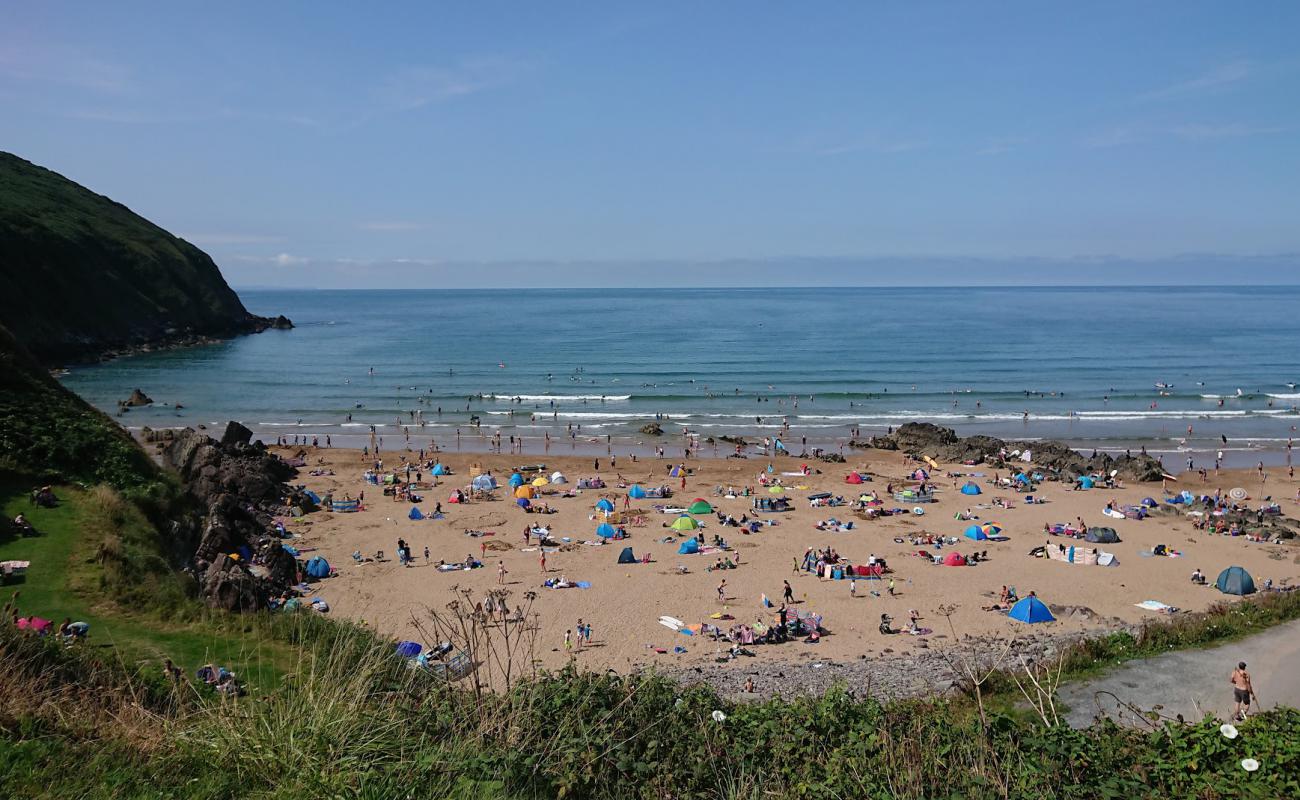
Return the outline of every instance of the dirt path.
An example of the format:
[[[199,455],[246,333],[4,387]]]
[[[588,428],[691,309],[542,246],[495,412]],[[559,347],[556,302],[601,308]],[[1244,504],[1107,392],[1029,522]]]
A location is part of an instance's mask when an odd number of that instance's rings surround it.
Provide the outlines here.
[[[1262,708],[1267,709],[1279,705],[1300,707],[1300,671],[1294,667],[1300,660],[1300,621],[1282,625],[1249,638],[1208,649],[1170,653],[1146,660],[1131,662],[1098,679],[1065,687],[1058,693],[1071,710],[1067,721],[1076,728],[1087,727],[1100,712],[1120,721],[1133,720],[1132,710],[1120,706],[1120,701],[1147,710],[1161,705],[1160,713],[1169,718],[1181,714],[1186,720],[1197,719],[1208,713],[1227,720],[1233,708],[1229,675],[1239,660],[1247,662]]]

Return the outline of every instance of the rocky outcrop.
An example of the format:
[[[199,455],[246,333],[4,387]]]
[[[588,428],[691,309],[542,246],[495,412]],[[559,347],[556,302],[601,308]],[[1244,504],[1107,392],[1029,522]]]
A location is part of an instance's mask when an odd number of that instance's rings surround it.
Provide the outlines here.
[[[273,533],[276,516],[305,513],[316,509],[308,495],[286,484],[297,472],[265,449],[260,442],[250,444],[251,432],[239,423],[230,422],[219,442],[191,428],[177,434],[160,450],[164,464],[176,470],[188,495],[199,504],[202,520],[189,535],[195,539],[184,546],[192,553],[191,563],[206,601],[212,607],[242,612],[264,607],[268,597],[283,591],[295,582],[296,562]]]
[[[1060,441],[1008,441],[981,435],[961,438],[951,429],[929,423],[906,423],[889,435],[873,437],[867,441],[853,441],[851,446],[904,452],[918,456],[927,456],[941,462],[983,464],[1010,467],[1024,466],[1025,462],[1013,458],[1012,453],[1031,451],[1033,466],[1058,478],[1072,478],[1079,475],[1116,472],[1121,479],[1143,482],[1160,480],[1164,471],[1158,460],[1146,455],[1126,455],[1116,458],[1103,452],[1086,456]]]
[[[291,320],[283,315],[279,315],[271,321],[269,328],[280,330],[287,330],[292,329],[295,327]]]
[[[139,407],[153,404],[153,400],[145,394],[139,388],[135,388],[127,400],[119,402],[119,405],[131,407]]]
[[[656,422],[652,422],[643,426],[640,430],[641,433],[645,435],[656,436],[663,436],[663,431],[661,425]]]

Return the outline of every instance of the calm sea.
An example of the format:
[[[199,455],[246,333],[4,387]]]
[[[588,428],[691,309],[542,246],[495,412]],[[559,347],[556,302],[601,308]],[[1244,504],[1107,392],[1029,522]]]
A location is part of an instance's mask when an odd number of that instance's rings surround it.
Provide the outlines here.
[[[389,447],[405,441],[455,448],[478,449],[492,432],[525,437],[526,452],[542,452],[546,433],[553,452],[582,449],[644,450],[657,444],[638,429],[660,416],[669,450],[680,452],[683,427],[704,436],[782,436],[793,453],[807,446],[839,447],[857,425],[865,436],[911,420],[929,420],[971,433],[1022,438],[1061,438],[1083,446],[1114,450],[1146,445],[1175,469],[1223,450],[1228,463],[1281,462],[1297,423],[1300,373],[1300,288],[1226,288],[733,289],[401,291],[248,291],[240,294],[253,313],[288,315],[298,326],[209,346],[134,356],[70,370],[65,384],[110,413],[137,386],[159,403],[118,417],[131,429],[243,421],[263,437],[329,435],[334,444],[362,445],[373,425]]]

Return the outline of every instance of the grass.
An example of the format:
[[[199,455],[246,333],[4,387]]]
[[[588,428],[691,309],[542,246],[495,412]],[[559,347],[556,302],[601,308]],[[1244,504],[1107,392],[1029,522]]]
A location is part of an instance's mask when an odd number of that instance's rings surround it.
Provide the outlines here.
[[[0,560],[26,560],[32,562],[24,582],[2,588],[5,601],[17,593],[16,609],[24,616],[34,614],[59,622],[66,618],[85,621],[92,625],[88,644],[134,667],[157,670],[168,656],[190,674],[201,665],[214,661],[237,672],[255,689],[268,689],[276,684],[295,658],[294,648],[263,634],[265,626],[247,620],[206,612],[193,602],[180,599],[176,585],[160,591],[168,583],[149,583],[154,599],[166,594],[168,603],[151,603],[147,592],[116,584],[104,570],[103,537],[122,532],[109,530],[104,489],[85,490],[64,486],[56,491],[62,502],[56,509],[42,509],[28,502],[27,493],[12,483],[0,483],[0,504],[6,517],[24,514],[41,535],[0,542]],[[127,509],[127,523],[140,535],[151,532],[147,522]],[[167,579],[175,582],[175,574],[163,563]],[[124,547],[144,549],[138,541]]]

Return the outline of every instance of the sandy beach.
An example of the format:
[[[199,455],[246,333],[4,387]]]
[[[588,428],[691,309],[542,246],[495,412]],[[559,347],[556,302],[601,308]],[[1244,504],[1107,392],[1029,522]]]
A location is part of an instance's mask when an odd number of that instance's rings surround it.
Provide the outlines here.
[[[1107,501],[1121,506],[1164,497],[1159,483],[1076,491],[1061,483],[1043,482],[1033,494],[1047,502],[1027,505],[1024,495],[991,485],[997,469],[945,464],[931,471],[938,498],[920,515],[885,494],[888,484],[900,489],[919,464],[898,453],[868,450],[851,453],[847,464],[808,462],[812,475],[793,475],[805,462],[788,456],[771,462],[792,507],[788,513],[754,514],[745,487],[760,497],[776,497],[758,482],[771,463],[764,458],[690,460],[687,479],[669,478],[670,459],[617,459],[567,456],[440,454],[436,457],[453,473],[425,491],[418,507],[429,516],[441,502],[443,519],[410,520],[411,502],[395,501],[363,477],[375,461],[354,450],[305,448],[308,463],[297,481],[322,496],[365,498],[359,513],[315,513],[288,523],[303,557],[322,554],[338,573],[314,585],[336,615],[358,619],[395,638],[419,638],[419,622],[451,599],[453,586],[471,590],[476,599],[499,586],[500,564],[514,599],[534,590],[541,628],[537,656],[546,667],[561,667],[570,656],[564,646],[565,632],[582,620],[592,625],[593,643],[572,653],[582,668],[626,670],[647,666],[670,670],[710,664],[730,645],[706,637],[682,635],[660,624],[660,616],[727,627],[774,618],[760,603],[764,594],[779,606],[786,579],[796,600],[791,609],[823,615],[826,633],[817,644],[798,641],[752,647],[757,656],[736,661],[747,669],[824,660],[891,658],[951,642],[945,607],[959,636],[1004,637],[1026,633],[1064,635],[1130,625],[1161,615],[1135,605],[1150,600],[1192,612],[1229,598],[1212,587],[1218,572],[1231,565],[1243,566],[1261,587],[1270,579],[1280,588],[1300,579],[1296,548],[1198,531],[1182,512],[1160,512],[1140,521],[1103,516]],[[1074,523],[1080,518],[1088,525],[1114,527],[1122,542],[1099,546],[1117,558],[1117,566],[1081,565],[1028,555],[1044,543],[1097,547],[1043,532],[1047,524]],[[720,524],[715,514],[697,514],[707,545],[719,534],[734,548],[731,553],[679,555],[680,534],[668,527],[679,515],[654,506],[687,507],[701,497],[722,513],[773,522],[754,534]],[[1296,516],[1296,484],[1276,470],[1262,486],[1255,471],[1226,472],[1203,483],[1193,473],[1168,488],[1207,494],[1243,486],[1253,509],[1271,494],[1287,516]],[[853,597],[849,580],[823,579],[798,567],[807,549],[831,547],[854,565],[883,558],[891,571],[881,580],[858,579]],[[620,478],[628,484],[671,487],[672,499],[631,501],[626,540],[598,544],[596,502],[606,496],[623,513],[627,490],[617,488]],[[545,462],[544,475],[562,471],[569,483],[542,487],[538,500],[556,511],[552,514],[524,513],[506,483],[514,466]],[[1004,584],[1067,611],[1056,622],[1027,626],[985,608],[994,603]],[[864,491],[880,495],[886,508],[907,508],[908,513],[867,520],[848,507],[811,507],[807,496],[825,491],[854,502]],[[447,498],[467,486],[472,466],[491,472],[502,485],[493,499],[452,505]],[[930,635],[884,635],[877,629],[882,612],[904,627],[913,609]],[[971,566],[937,566],[916,552],[986,554],[987,560]],[[544,525],[562,546],[546,554],[544,573],[535,539],[525,544],[524,529]],[[1005,541],[971,541],[962,535],[967,526],[984,523],[1000,525]],[[910,538],[927,534],[959,537],[956,546],[916,547]],[[462,562],[469,556],[484,561],[483,568],[442,572],[436,564]],[[831,533],[814,527],[830,517],[853,522],[852,530]],[[590,588],[543,589],[544,579],[590,583]],[[410,543],[414,566],[398,565],[397,539]],[[650,563],[618,564],[617,557],[625,545]],[[599,475],[609,488],[577,490],[578,480]],[[402,468],[401,453],[383,453],[384,473]],[[737,568],[708,572],[719,556],[740,560]],[[1195,568],[1207,575],[1210,586],[1197,586],[1189,578]],[[845,483],[853,470],[872,478],[859,486]],[[1158,544],[1181,554],[1177,558],[1150,555]],[[387,560],[354,563],[354,551],[372,560],[381,549]],[[960,493],[967,481],[982,487],[979,497]],[[720,496],[729,486],[743,492],[736,498]],[[274,448],[288,458],[304,448]],[[973,522],[954,518],[969,510]]]

